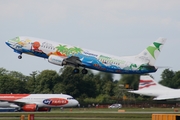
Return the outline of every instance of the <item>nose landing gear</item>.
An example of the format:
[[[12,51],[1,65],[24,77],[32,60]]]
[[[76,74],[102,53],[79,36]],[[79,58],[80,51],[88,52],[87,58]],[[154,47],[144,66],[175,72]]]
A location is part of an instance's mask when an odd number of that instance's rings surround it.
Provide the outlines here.
[[[81,73],[82,71],[82,74],[87,74],[89,72],[85,69],[86,68],[82,69]]]
[[[79,69],[77,68],[76,67],[73,71],[74,75],[75,74],[79,73]]]
[[[22,59],[22,55],[20,54],[18,57],[18,59]]]

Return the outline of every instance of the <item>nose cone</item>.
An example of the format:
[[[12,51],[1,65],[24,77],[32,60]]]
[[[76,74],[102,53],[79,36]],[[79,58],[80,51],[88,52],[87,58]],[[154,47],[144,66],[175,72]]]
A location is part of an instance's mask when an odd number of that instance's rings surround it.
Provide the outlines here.
[[[80,103],[76,100],[75,99],[75,104],[74,102],[75,106],[76,106]]]
[[[6,45],[10,46],[10,44],[7,40],[6,43],[5,41]]]
[[[6,41],[5,44],[11,48],[14,49],[13,47],[14,43],[10,41]]]
[[[72,99],[70,106],[74,107],[78,105],[80,103],[78,101],[74,99],[73,101]]]

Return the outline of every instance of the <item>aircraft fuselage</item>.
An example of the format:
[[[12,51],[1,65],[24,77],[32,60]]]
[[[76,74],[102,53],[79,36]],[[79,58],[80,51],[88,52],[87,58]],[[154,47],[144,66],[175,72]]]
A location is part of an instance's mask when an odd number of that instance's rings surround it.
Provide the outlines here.
[[[153,67],[147,68],[142,66],[147,65],[148,65],[148,62],[142,62],[138,60],[143,58],[139,58],[136,56],[130,56],[120,57],[106,54],[90,50],[64,44],[54,42],[42,39],[35,38],[29,37],[17,37],[15,38],[7,41],[6,44],[10,47],[16,52],[20,54],[24,53],[27,54],[36,56],[47,59],[52,58],[49,61],[61,66],[62,65],[57,63],[59,62],[63,62],[61,60],[72,57],[77,57],[81,63],[77,65],[85,68],[88,68],[105,72],[115,73],[124,74],[142,74],[146,73],[155,72],[157,69]],[[69,62],[68,60],[68,64],[75,65],[76,65],[75,63],[70,60]],[[60,58],[58,59],[54,58],[56,57]]]

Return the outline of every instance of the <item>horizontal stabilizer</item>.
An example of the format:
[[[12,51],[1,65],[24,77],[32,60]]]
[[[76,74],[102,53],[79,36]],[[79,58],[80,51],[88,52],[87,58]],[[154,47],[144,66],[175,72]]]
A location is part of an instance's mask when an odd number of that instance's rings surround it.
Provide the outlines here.
[[[155,66],[145,65],[140,66],[149,70],[160,69],[160,68],[164,68],[168,69],[172,67],[166,66]]]
[[[167,66],[155,66],[157,69],[161,68],[165,68],[168,69],[172,67]]]
[[[154,66],[146,65],[142,65],[140,66],[149,70],[151,70],[158,69]]]

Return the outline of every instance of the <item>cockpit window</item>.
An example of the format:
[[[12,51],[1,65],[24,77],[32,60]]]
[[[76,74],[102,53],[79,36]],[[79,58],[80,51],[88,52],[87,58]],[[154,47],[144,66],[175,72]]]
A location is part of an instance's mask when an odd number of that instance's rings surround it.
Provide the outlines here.
[[[18,37],[11,39],[11,41],[18,42],[20,42],[20,38]]]
[[[75,98],[70,97],[66,99],[70,100]]]

